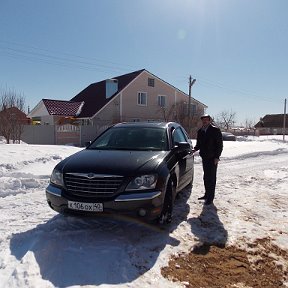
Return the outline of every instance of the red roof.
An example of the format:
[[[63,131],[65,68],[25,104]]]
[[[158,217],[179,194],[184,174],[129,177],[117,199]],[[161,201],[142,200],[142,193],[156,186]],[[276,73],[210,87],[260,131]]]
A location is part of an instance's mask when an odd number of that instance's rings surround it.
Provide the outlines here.
[[[12,118],[17,120],[24,124],[29,124],[30,122],[30,120],[25,113],[18,108],[16,107],[10,107],[5,109],[4,108],[1,112],[0,110],[0,117],[2,113],[3,114],[9,115],[10,119]],[[6,118],[7,118],[7,116],[3,116]]]
[[[70,116],[74,116],[72,117],[78,116],[79,113],[81,113],[81,110],[84,104],[84,102],[80,102],[66,101],[57,100],[43,99],[43,102],[50,116],[51,115]]]

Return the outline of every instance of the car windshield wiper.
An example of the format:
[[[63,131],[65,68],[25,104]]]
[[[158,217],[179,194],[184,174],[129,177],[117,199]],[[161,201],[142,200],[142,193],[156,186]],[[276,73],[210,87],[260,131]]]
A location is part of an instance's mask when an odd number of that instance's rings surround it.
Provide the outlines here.
[[[152,147],[124,147],[106,146],[101,146],[99,147],[89,147],[86,149],[91,150],[108,150],[131,151],[160,151],[163,149]]]
[[[104,146],[102,147],[89,147],[85,149],[92,150],[111,150],[111,147]]]
[[[120,147],[108,146],[105,146],[101,147],[90,147],[86,149],[95,150],[123,150],[127,151],[132,150],[140,150],[138,149],[126,147]]]

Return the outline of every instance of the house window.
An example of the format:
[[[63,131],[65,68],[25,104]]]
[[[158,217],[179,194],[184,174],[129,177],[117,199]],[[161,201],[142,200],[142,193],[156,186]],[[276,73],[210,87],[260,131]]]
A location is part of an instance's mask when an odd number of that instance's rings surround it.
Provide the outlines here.
[[[197,107],[195,104],[190,104],[190,114],[191,116],[195,116],[196,115]],[[186,110],[185,108],[186,112],[185,110],[186,115],[189,115],[188,106],[188,104],[186,104]]]
[[[91,123],[89,119],[82,119],[81,121],[81,125],[86,126],[92,125],[91,124]]]
[[[140,119],[138,118],[134,118],[136,119],[132,119],[132,122],[140,122]]]
[[[138,98],[137,102],[138,100],[137,104],[140,105],[147,106],[147,93],[145,92],[138,92]]]
[[[191,109],[190,107],[191,111],[191,115],[194,116],[196,115],[196,105],[195,104],[191,104]]]
[[[148,78],[148,86],[153,87],[155,87],[155,79],[151,78]]]
[[[160,95],[158,97],[158,106],[162,107],[166,107],[166,96]]]

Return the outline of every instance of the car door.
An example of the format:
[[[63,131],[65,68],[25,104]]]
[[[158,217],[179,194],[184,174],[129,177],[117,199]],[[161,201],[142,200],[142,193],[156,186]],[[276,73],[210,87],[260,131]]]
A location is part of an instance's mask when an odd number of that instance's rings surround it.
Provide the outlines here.
[[[178,163],[179,167],[179,182],[178,184],[179,188],[182,188],[189,184],[192,178],[193,174],[194,157],[192,152],[192,144],[191,148],[183,150],[177,154]],[[191,143],[187,137],[185,133],[180,126],[176,127],[172,133],[172,140],[174,144],[174,146],[178,142],[187,142],[191,144]]]

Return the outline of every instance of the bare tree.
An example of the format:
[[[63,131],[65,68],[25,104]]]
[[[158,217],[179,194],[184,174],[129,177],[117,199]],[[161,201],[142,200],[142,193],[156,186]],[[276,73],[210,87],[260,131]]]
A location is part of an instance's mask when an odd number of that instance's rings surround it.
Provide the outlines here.
[[[162,114],[163,119],[165,122],[172,121],[173,121],[176,114],[176,105],[172,105],[170,108],[165,106],[160,107],[157,112],[158,113]]]
[[[199,112],[195,114],[189,116],[188,113],[188,106],[186,102],[182,101],[173,105],[169,112],[169,120],[178,122],[179,123],[183,126],[188,133],[190,137],[195,137],[196,133],[198,129],[197,125],[199,121],[199,114],[202,112]],[[189,122],[190,120],[190,124],[189,126]]]
[[[227,110],[223,111],[216,116],[216,120],[215,121],[219,128],[227,130],[231,129],[234,126],[235,122],[236,113],[232,111],[225,111]]]
[[[23,96],[14,91],[8,90],[1,93],[0,104],[0,133],[6,140],[8,145],[12,140],[15,144],[18,140],[20,143],[20,138],[23,131],[23,126],[25,122],[25,119],[23,119],[22,112],[24,113],[25,104],[25,100]]]
[[[253,129],[255,124],[256,124],[255,121],[248,119],[246,119],[245,122],[245,128],[248,129]]]

